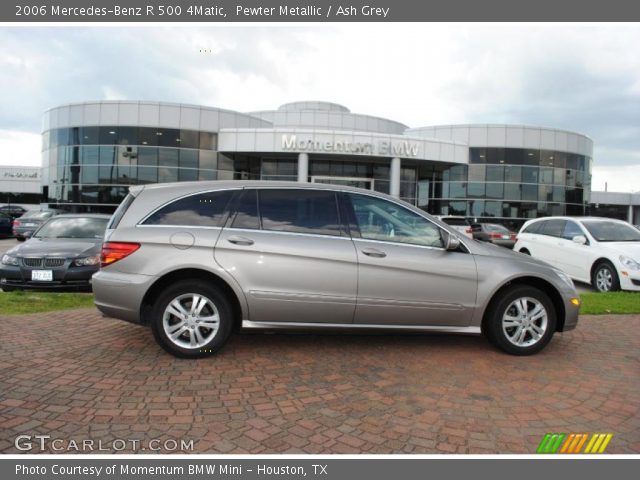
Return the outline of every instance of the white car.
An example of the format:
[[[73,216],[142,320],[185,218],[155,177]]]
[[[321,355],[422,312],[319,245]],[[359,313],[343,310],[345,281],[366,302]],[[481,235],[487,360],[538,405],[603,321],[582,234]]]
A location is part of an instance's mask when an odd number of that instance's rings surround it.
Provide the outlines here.
[[[446,215],[444,216],[437,216],[440,220],[450,226],[464,235],[469,238],[473,239],[473,231],[470,223],[465,217],[461,216]]]
[[[518,234],[514,250],[542,260],[562,270],[573,279],[590,284],[601,292],[620,290],[640,291],[640,231],[624,221],[598,217],[547,217],[528,221],[523,226]]]

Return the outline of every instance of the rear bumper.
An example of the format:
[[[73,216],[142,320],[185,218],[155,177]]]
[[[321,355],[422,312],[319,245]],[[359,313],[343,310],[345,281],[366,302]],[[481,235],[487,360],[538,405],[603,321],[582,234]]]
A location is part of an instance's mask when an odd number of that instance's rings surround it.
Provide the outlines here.
[[[141,307],[144,296],[157,277],[137,274],[123,273],[116,271],[99,270],[92,278],[96,307],[107,316],[133,323],[142,323],[141,316]]]

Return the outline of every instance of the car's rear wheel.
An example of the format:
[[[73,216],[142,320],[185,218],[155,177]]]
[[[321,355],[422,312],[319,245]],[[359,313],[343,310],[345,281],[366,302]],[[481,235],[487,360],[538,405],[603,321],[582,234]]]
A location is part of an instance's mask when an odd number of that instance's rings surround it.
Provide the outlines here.
[[[152,310],[151,319],[151,327],[155,337],[160,346],[173,355],[184,358],[197,358],[212,355],[222,348],[232,330],[233,316],[231,306],[223,293],[216,286],[203,285],[199,282],[189,281],[181,281],[163,290],[158,297]]]
[[[620,290],[620,282],[615,268],[609,261],[602,261],[594,268],[592,278],[592,286],[596,288],[599,292],[603,292],[616,291]]]
[[[523,285],[509,289],[493,302],[489,309],[482,329],[491,343],[510,354],[519,355],[530,355],[538,352],[548,344],[556,329],[557,315],[553,304],[545,293],[534,287]]]

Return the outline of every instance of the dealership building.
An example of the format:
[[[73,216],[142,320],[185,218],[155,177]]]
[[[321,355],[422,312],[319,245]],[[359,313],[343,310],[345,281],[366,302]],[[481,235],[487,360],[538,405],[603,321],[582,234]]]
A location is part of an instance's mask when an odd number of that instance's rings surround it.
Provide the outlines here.
[[[326,102],[307,101],[285,104],[274,110],[244,113],[209,107],[158,102],[103,101],[63,105],[49,110],[44,114],[42,164],[42,194],[49,205],[79,211],[111,212],[125,195],[129,185],[164,182],[225,179],[254,179],[345,184],[388,193],[437,215],[457,215],[518,225],[527,219],[548,215],[584,215],[589,208],[593,141],[583,134],[554,128],[497,124],[432,126],[412,128],[397,121],[352,112],[344,106]]]

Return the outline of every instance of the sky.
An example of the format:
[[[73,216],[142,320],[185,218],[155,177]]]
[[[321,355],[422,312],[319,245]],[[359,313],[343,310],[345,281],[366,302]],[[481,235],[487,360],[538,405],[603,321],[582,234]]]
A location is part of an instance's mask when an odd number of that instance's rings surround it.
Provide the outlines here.
[[[44,110],[66,103],[96,100],[153,100],[207,105],[241,111],[276,109],[280,104],[300,100],[322,100],[344,104],[353,112],[391,118],[412,127],[461,123],[507,123],[549,126],[585,133],[595,142],[592,190],[622,191],[640,191],[640,54],[640,25],[510,24],[329,24],[288,26],[259,26],[17,27],[0,27],[0,165],[40,165],[40,125]]]

